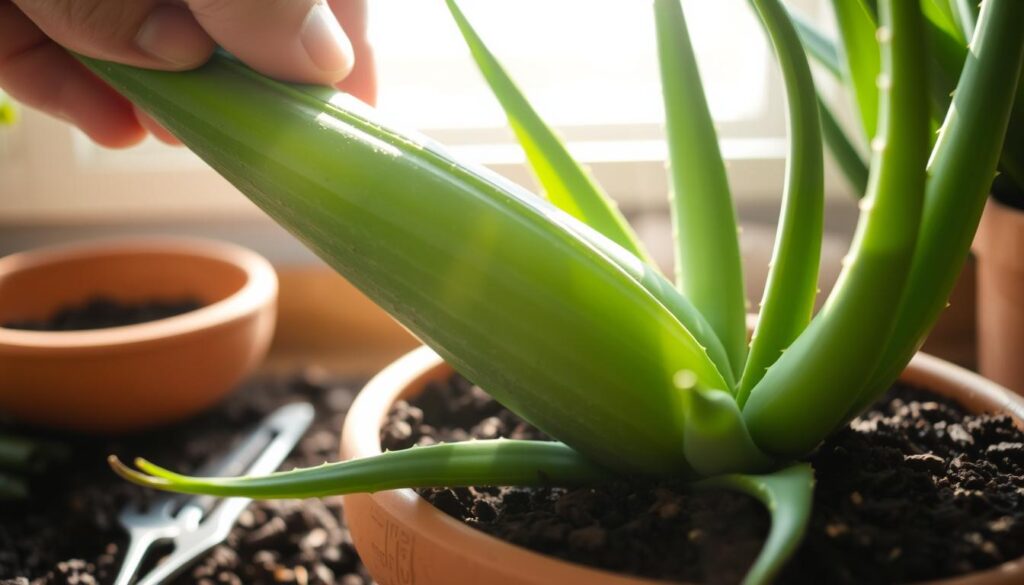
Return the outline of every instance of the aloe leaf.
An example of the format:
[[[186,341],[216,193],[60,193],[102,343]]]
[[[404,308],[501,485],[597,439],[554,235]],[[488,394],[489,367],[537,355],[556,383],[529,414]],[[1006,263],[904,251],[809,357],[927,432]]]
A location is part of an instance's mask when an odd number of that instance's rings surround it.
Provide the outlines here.
[[[867,164],[854,145],[854,142],[843,128],[827,102],[819,92],[818,97],[819,112],[823,138],[844,176],[850,184],[857,198],[862,198],[867,188],[868,169]],[[844,76],[843,69],[835,43],[793,10],[786,11],[807,54],[820,64],[836,78],[842,80]]]
[[[879,48],[875,37],[876,29],[875,21],[870,9],[862,0],[832,0],[841,42],[841,51],[846,73],[858,111],[865,137],[870,141],[878,126],[878,115],[879,93],[876,83],[880,71]]]
[[[612,242],[585,224],[579,223],[567,226],[583,239],[587,241],[641,285],[670,312],[674,315],[700,346],[704,347],[709,358],[715,365],[725,382],[724,389],[733,389],[736,385],[724,347],[705,318],[688,299],[684,296],[658,271],[649,264],[645,263]]]
[[[947,0],[953,5],[951,10],[953,18],[960,31],[960,38],[965,40],[973,38],[978,17],[980,0]]]
[[[259,476],[226,477],[192,477],[178,474],[141,459],[136,460],[137,471],[126,466],[113,455],[108,460],[115,472],[136,484],[171,492],[229,497],[237,496],[259,499],[305,498],[354,493],[370,493],[390,489],[414,487],[505,486],[571,486],[606,481],[614,477],[562,443],[497,439],[419,447],[389,452],[374,456]]]
[[[852,140],[840,124],[828,104],[823,101],[819,95],[819,110],[824,141],[844,176],[852,188],[856,198],[861,199],[866,192],[869,174],[868,166],[854,145]]]
[[[695,472],[702,476],[707,477],[734,472],[750,472],[770,469],[775,462],[756,446],[750,436],[740,410],[733,396],[721,390],[708,390],[695,385],[690,387],[680,382],[680,388],[687,400],[685,441],[684,446],[688,461]],[[680,379],[689,377],[682,373]]]
[[[1015,78],[1020,77],[1024,58],[1024,37],[1020,33],[1019,23],[1024,22],[1024,3],[1016,0],[990,0],[983,5],[970,53],[940,135],[931,155],[925,205],[913,263],[910,268],[908,282],[900,300],[898,324],[885,345],[884,357],[846,418],[851,418],[882,394],[907,364],[943,310],[966,259],[986,201],[1014,103]]]
[[[959,16],[956,9],[951,4],[957,0],[922,0],[921,4],[923,13],[929,23],[955,38],[960,44],[965,44],[969,36],[963,36],[963,29],[959,27],[958,20]]]
[[[676,244],[676,278],[679,289],[707,319],[724,346],[734,374],[738,377],[743,367],[746,351],[745,301],[736,219],[717,136],[706,100],[679,0],[654,0],[654,7],[669,151],[672,218]]]
[[[742,407],[754,386],[760,381],[766,370],[798,336],[810,321],[816,295],[821,243],[823,232],[824,176],[822,137],[817,96],[806,55],[795,30],[779,0],[751,0],[759,13],[777,54],[785,79],[789,129],[789,143],[782,210],[758,321],[754,330],[749,354],[740,383],[737,402]]]
[[[836,43],[798,13],[787,8],[787,14],[795,29],[805,50],[813,58],[837,79],[842,79],[844,75],[844,70]]]
[[[522,146],[529,162],[548,199],[554,204],[597,230],[646,262],[654,265],[638,238],[611,198],[602,190],[584,168],[576,163],[558,137],[543,121],[472,27],[454,0],[446,0],[447,6],[464,38],[479,69],[500,103],[519,142]]]
[[[795,552],[803,538],[810,517],[813,502],[814,472],[810,465],[803,463],[766,475],[727,475],[700,481],[695,484],[696,489],[724,489],[744,493],[761,501],[771,514],[771,527],[763,548],[744,579],[743,585],[765,585],[773,582],[784,565]]]
[[[686,471],[680,399],[672,381],[679,370],[692,370],[708,388],[728,386],[701,345],[657,299],[577,232],[578,220],[484,168],[462,165],[436,145],[390,128],[371,110],[350,97],[322,88],[284,84],[259,75],[220,53],[199,69],[178,73],[151,71],[82,58],[98,75],[145,110],[283,226],[458,369],[515,412],[593,460],[613,468],[653,473]]]
[[[929,72],[932,103],[932,116],[937,128],[949,107],[952,92],[956,85],[965,60],[967,50],[964,42],[936,23],[927,21],[928,45],[931,58]]]
[[[505,111],[510,123],[549,199],[558,206],[642,260],[644,264],[631,271],[645,287],[679,318],[681,322],[708,351],[730,386],[734,385],[733,376],[724,357],[722,344],[713,330],[709,330],[707,321],[686,298],[665,289],[657,268],[611,198],[607,196],[580,165],[575,162],[557,136],[541,119],[472,27],[454,0],[445,0],[480,70]],[[627,259],[622,259],[620,266],[635,266]]]
[[[874,158],[867,196],[861,203],[862,215],[843,271],[825,306],[799,338],[777,360],[754,389],[744,407],[744,418],[757,445],[774,456],[791,457],[807,453],[841,423],[861,389],[866,373],[883,360],[885,341],[893,330],[898,313],[895,301],[901,297],[913,256],[921,214],[929,140],[923,20],[917,3],[901,0],[880,2],[883,25],[879,33],[883,58],[883,77],[878,137],[873,141]]]

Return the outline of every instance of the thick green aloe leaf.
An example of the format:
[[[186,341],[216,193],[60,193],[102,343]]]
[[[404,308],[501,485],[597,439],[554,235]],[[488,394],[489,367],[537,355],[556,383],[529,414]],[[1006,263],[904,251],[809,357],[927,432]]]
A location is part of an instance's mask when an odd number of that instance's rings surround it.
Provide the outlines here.
[[[530,164],[548,199],[554,204],[592,227],[646,262],[651,263],[650,257],[612,199],[605,193],[584,168],[577,164],[556,134],[546,125],[472,27],[454,0],[445,1],[481,72],[506,113],[510,125],[523,148]]]
[[[766,371],[806,327],[811,317],[818,289],[817,283],[823,227],[824,187],[824,161],[817,95],[808,62],[799,38],[779,0],[751,0],[759,13],[779,60],[785,80],[789,130],[789,142],[782,210],[758,321],[753,333],[749,354],[740,383],[737,402],[742,407],[754,386],[760,381]]]
[[[772,519],[769,534],[758,557],[744,579],[743,585],[766,585],[773,582],[781,569],[798,548],[802,540],[811,514],[814,485],[814,471],[809,464],[798,464],[777,472],[764,475],[727,475],[700,481],[694,485],[699,489],[726,489],[747,494],[760,500],[768,509]]]
[[[961,44],[966,45],[967,40],[973,35],[964,36],[964,30],[959,23],[960,16],[959,9],[952,5],[958,0],[922,0],[922,10],[929,23],[939,28],[955,38]]]
[[[838,79],[842,79],[844,75],[844,66],[841,62],[839,51],[834,41],[796,12],[787,8],[787,13],[796,30],[807,53],[826,69],[831,75]]]
[[[525,152],[533,170],[550,201],[625,249],[641,260],[642,266],[625,258],[619,266],[637,266],[636,272],[641,275],[640,282],[669,309],[708,351],[711,357],[730,385],[734,384],[733,375],[722,352],[724,348],[713,328],[709,328],[706,319],[688,299],[661,286],[663,279],[638,238],[618,209],[615,203],[600,187],[583,167],[575,162],[555,133],[543,121],[475,31],[455,2],[447,0],[448,6],[482,74],[505,111],[510,124]]]
[[[796,457],[811,450],[841,422],[863,386],[864,375],[883,360],[885,341],[893,330],[899,313],[893,300],[901,297],[913,256],[924,196],[925,174],[929,142],[923,19],[916,3],[899,0],[880,2],[883,24],[880,35],[885,82],[882,86],[878,138],[873,141],[874,156],[868,194],[861,204],[862,216],[844,269],[828,301],[806,330],[769,369],[744,405],[744,416],[755,442],[767,452],[780,457]]]
[[[854,192],[855,197],[859,199],[866,193],[869,174],[868,166],[850,137],[840,124],[828,104],[819,95],[819,111],[821,115],[822,134],[825,142],[844,176],[849,183]]]
[[[109,463],[119,475],[137,484],[166,491],[227,497],[237,496],[258,499],[308,498],[344,494],[374,492],[405,487],[518,486],[571,486],[606,481],[615,477],[562,443],[497,439],[416,447],[363,458],[259,476],[243,477],[193,477],[181,475],[140,459],[136,463],[141,472],[127,467],[112,456]]]
[[[746,357],[745,297],[736,221],[724,164],[679,0],[654,0],[654,8],[669,152],[672,217],[676,243],[676,278],[679,289],[707,319],[725,348],[734,374],[738,377]]]
[[[679,370],[689,370],[708,388],[728,386],[701,346],[670,312],[632,277],[576,233],[582,224],[561,210],[488,171],[458,163],[436,145],[390,129],[353,98],[321,88],[285,84],[260,76],[226,55],[217,55],[201,69],[178,73],[151,71],[82,58],[98,75],[145,110],[282,225],[457,368],[517,413],[593,460],[616,469],[649,472],[685,472],[681,399],[672,382]]]
[[[966,259],[985,205],[1013,108],[1016,89],[1014,79],[1021,77],[1024,58],[1024,38],[1018,25],[1024,21],[1024,3],[1017,0],[988,0],[982,9],[971,51],[937,143],[931,155],[923,216],[907,286],[901,298],[897,326],[885,345],[884,357],[846,418],[851,418],[874,401],[902,371],[942,312]]]
[[[871,9],[861,0],[831,0],[841,39],[841,49],[846,75],[856,103],[865,137],[870,141],[873,137],[878,126],[879,91],[877,81],[880,71],[880,58],[878,42],[876,38],[876,24]]]
[[[960,39],[969,39],[973,38],[977,21],[979,16],[980,4],[979,0],[946,0],[950,5],[953,18],[960,31]]]

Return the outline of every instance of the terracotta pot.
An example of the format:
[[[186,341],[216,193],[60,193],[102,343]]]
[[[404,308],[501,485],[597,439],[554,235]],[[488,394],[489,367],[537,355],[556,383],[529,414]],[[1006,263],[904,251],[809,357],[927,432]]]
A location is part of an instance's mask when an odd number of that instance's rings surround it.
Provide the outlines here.
[[[973,247],[977,260],[978,297],[977,301],[979,369],[983,375],[1019,393],[1024,394],[1024,308],[1024,211],[1003,204],[990,197],[986,206]]]
[[[977,370],[977,309],[976,260],[972,254],[967,260],[948,299],[948,304],[929,333],[920,350],[969,369]]]
[[[188,297],[198,298],[206,306],[181,315],[140,324],[92,330],[45,332],[0,328],[0,411],[30,423],[89,432],[122,432],[168,423],[195,413],[217,402],[263,359],[270,341],[275,323],[277,279],[267,260],[239,246],[211,241],[173,238],[112,240],[19,253],[0,259],[0,321],[44,318],[63,305],[79,303],[99,293],[126,302]]]
[[[663,582],[626,576],[571,563],[530,551],[477,531],[438,510],[410,489],[344,496],[345,516],[361,558],[380,585],[559,585],[583,583],[590,585],[652,585]],[[431,381],[443,381],[452,374],[452,369],[428,348],[422,347],[399,359],[371,380],[356,399],[346,419],[342,439],[342,459],[370,456],[381,452],[378,430],[395,400],[417,394]],[[926,354],[918,354],[903,374],[903,380],[954,398],[970,410],[1010,412],[1024,426],[1024,400],[982,377]],[[987,571],[939,582],[945,585],[1007,585],[1024,583],[1024,559],[1018,559]]]

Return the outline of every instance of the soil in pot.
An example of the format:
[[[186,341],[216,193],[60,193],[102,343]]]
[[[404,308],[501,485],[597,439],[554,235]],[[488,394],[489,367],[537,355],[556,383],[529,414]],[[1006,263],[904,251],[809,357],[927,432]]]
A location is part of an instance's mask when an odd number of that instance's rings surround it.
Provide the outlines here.
[[[98,584],[112,582],[120,566],[128,539],[117,523],[118,512],[128,502],[145,502],[159,494],[124,482],[111,472],[104,459],[109,452],[124,457],[143,456],[178,469],[194,470],[212,455],[222,452],[247,429],[284,403],[301,400],[313,403],[317,415],[312,426],[281,468],[316,465],[336,459],[342,422],[355,393],[365,380],[337,378],[315,369],[280,375],[262,375],[247,382],[220,405],[191,420],[153,432],[113,438],[45,435],[46,440],[61,439],[74,451],[67,464],[33,480],[31,500],[0,503],[0,585]],[[228,539],[190,567],[172,584],[268,585],[272,584],[367,585],[372,581],[358,557],[343,522],[340,498],[253,502],[242,515]],[[31,436],[33,431],[0,423],[0,428]]]
[[[899,385],[869,411],[822,445],[809,459],[816,469],[817,485],[812,519],[803,545],[778,581],[782,583],[885,583],[937,579],[988,568],[1024,555],[1024,435],[1006,415],[968,415],[955,403],[926,391]],[[770,521],[767,514],[754,499],[730,493],[692,493],[678,481],[653,482],[636,480],[585,489],[537,488],[472,488],[419,490],[420,494],[444,512],[480,530],[535,551],[600,568],[647,577],[694,582],[738,583],[760,549]],[[455,375],[447,384],[435,384],[409,402],[397,402],[381,432],[383,448],[390,449],[479,438],[547,439],[545,435],[511,413],[466,380]]]
[[[96,296],[82,302],[61,307],[50,315],[41,319],[21,319],[4,322],[1,326],[5,328],[38,331],[70,331],[108,328],[142,323],[179,315],[201,308],[204,304],[196,298],[189,297],[170,299],[155,299],[138,302],[121,301],[105,296]]]

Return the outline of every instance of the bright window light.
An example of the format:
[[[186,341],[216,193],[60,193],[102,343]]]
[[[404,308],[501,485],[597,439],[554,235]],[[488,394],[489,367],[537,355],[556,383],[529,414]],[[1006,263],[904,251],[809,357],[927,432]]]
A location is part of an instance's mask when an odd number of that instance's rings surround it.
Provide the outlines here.
[[[522,0],[498,2],[491,0],[462,0],[461,4],[471,22],[548,122],[559,127],[658,124],[663,118],[651,3],[632,0]],[[370,31],[379,59],[381,78],[380,108],[422,129],[491,128],[505,125],[503,115],[475,67],[442,1],[389,0],[370,2]],[[749,120],[763,113],[769,64],[768,48],[753,11],[745,0],[685,1],[685,9],[713,115],[718,122]]]

